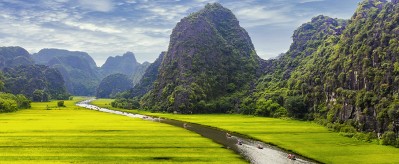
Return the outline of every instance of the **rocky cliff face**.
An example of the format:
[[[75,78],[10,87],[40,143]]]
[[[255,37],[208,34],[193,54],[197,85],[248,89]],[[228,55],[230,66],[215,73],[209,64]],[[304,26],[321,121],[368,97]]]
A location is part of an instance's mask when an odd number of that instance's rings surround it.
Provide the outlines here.
[[[277,78],[287,79],[295,68],[300,65],[303,60],[307,57],[313,54],[322,43],[330,36],[337,36],[341,35],[347,24],[347,20],[336,19],[326,16],[320,15],[315,17],[309,22],[302,25],[295,31],[292,37],[294,42],[291,45],[289,50],[277,60],[274,60],[272,64],[273,69],[265,72],[274,73],[283,73]]]
[[[20,47],[0,47],[0,70],[6,67],[13,67],[23,65],[30,65],[34,64],[30,54],[24,49]]]
[[[94,95],[97,87],[100,81],[101,77],[97,69],[97,67],[94,61],[88,54],[84,52],[63,50],[57,49],[43,49],[34,55],[33,53],[33,58],[37,64],[41,64],[49,66],[58,70],[62,75],[64,79],[68,92],[74,95],[81,95],[83,96]]]
[[[334,51],[328,52],[330,62],[323,78],[325,83],[324,88],[326,95],[327,108],[330,109],[327,115],[331,121],[340,122],[352,122],[357,129],[363,131],[373,131],[380,132],[398,130],[395,122],[399,122],[399,105],[397,96],[399,92],[399,66],[398,49],[399,43],[398,39],[399,35],[399,7],[397,4],[380,0],[371,0],[360,3],[348,26],[334,46]]]
[[[189,16],[183,19],[177,24],[172,33],[168,51],[165,55],[164,59],[159,70],[159,74],[152,90],[144,98],[142,102],[145,107],[155,110],[166,111],[176,111],[184,113],[193,112],[201,112],[207,103],[224,96],[229,93],[233,93],[245,88],[249,89],[249,84],[255,77],[259,67],[260,59],[256,54],[252,43],[246,31],[240,26],[238,21],[232,12],[219,4],[207,4],[204,9]]]
[[[333,123],[342,123],[353,126],[359,131],[378,132],[394,131],[398,133],[399,111],[398,95],[399,91],[399,63],[398,59],[399,33],[399,8],[397,4],[381,0],[365,0],[359,4],[357,11],[344,27],[337,26],[331,19],[318,19],[324,21],[315,24],[309,29],[305,23],[294,35],[294,42],[287,54],[285,62],[281,68],[292,68],[291,73],[278,77],[264,76],[260,81],[258,86],[260,90],[254,97],[258,96],[278,102],[283,106],[293,96],[301,97],[301,101],[305,104],[301,112],[308,113],[308,118],[315,118],[322,117]],[[309,38],[320,36],[313,33],[311,29],[324,29],[330,23],[335,30],[321,30],[325,36],[315,41]],[[298,58],[296,54],[306,54],[295,67],[290,67]],[[311,35],[304,37],[300,37],[302,33]],[[281,73],[284,69],[277,70]],[[299,38],[305,38],[306,42]]]
[[[152,63],[146,62],[145,62],[141,64],[134,70],[133,71],[131,75],[132,82],[133,86],[137,85],[143,77],[143,76],[148,68]]]

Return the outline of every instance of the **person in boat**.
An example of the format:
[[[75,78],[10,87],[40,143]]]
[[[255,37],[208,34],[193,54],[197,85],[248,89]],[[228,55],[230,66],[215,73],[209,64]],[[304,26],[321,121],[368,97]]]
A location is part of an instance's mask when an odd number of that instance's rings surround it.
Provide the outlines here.
[[[263,146],[261,144],[257,144],[257,148],[259,149],[263,149]]]
[[[232,137],[231,134],[227,133],[226,134],[227,139],[228,138]]]
[[[237,145],[242,145],[243,144],[241,140],[238,140]]]
[[[288,157],[287,158],[292,160],[296,160],[296,156],[292,154],[288,154]]]
[[[189,127],[188,126],[187,123],[184,123],[183,126],[185,128]]]

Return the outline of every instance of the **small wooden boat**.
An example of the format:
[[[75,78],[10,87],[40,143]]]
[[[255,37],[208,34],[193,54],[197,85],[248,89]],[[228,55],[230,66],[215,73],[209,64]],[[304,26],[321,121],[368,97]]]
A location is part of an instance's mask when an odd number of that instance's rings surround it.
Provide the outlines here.
[[[296,160],[296,156],[292,154],[288,154],[288,157],[287,158],[291,160]]]

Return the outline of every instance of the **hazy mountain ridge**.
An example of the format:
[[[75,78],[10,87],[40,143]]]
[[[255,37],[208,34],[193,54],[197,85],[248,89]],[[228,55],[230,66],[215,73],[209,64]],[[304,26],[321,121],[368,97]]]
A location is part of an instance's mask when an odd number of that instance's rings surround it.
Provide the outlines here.
[[[42,49],[37,53],[33,54],[33,58],[37,64],[43,64],[55,68],[60,71],[64,79],[68,92],[74,95],[86,96],[95,95],[95,91],[101,79],[101,77],[97,69],[96,63],[94,61],[87,53],[78,51],[71,51],[59,49]]]
[[[113,57],[112,56],[108,57],[106,61],[100,68],[100,72],[103,77],[110,76],[108,75],[114,74],[118,74],[118,73],[126,75],[131,79],[132,79],[132,84],[133,86],[137,84],[139,82],[148,66],[151,64],[147,62],[142,63],[142,64],[138,63],[133,52],[127,52],[121,56],[117,56]]]
[[[28,51],[27,51],[21,47],[0,47],[0,70],[6,67],[13,67],[21,65],[30,65],[34,64],[33,60],[31,57],[31,56]]]
[[[149,65],[139,82],[130,90],[127,98],[141,97],[145,94],[152,89],[154,81],[157,79],[159,73],[159,69],[166,53],[167,52],[162,52],[159,56],[154,62]]]
[[[123,92],[133,87],[131,78],[130,80],[127,75],[119,73],[115,73],[117,74],[112,74],[106,77],[102,80],[97,88],[96,93],[96,97],[99,98],[108,98],[116,96],[117,93]]]
[[[146,68],[148,64],[141,64],[137,62],[133,53],[129,52],[125,53],[123,56],[109,57],[102,67],[97,67],[96,64],[91,56],[85,52],[75,51],[71,51],[59,49],[42,49],[37,53],[33,54],[33,59],[39,64],[43,64],[55,68],[61,72],[66,83],[67,88],[70,93],[74,95],[78,95],[89,96],[96,95],[96,90],[100,83],[103,78],[112,74],[121,73],[126,75],[130,78],[141,78],[144,71],[141,71]]]

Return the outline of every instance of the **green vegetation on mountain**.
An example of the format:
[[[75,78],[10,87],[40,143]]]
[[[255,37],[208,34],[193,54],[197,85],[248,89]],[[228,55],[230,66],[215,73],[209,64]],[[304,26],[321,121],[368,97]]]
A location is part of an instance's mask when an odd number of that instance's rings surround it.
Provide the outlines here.
[[[130,79],[134,79],[136,83],[141,77],[149,64],[145,63],[141,64],[137,62],[133,53],[129,52],[125,53],[123,56],[109,57],[102,67],[98,68],[93,60],[86,52],[72,51],[57,49],[42,49],[37,54],[33,54],[33,58],[37,64],[41,64],[49,66],[56,69],[61,72],[67,88],[68,92],[74,95],[80,95],[89,96],[96,95],[96,90],[102,79],[112,74],[120,73],[127,75]],[[134,83],[130,85],[136,84]]]
[[[131,77],[133,86],[137,85],[143,77],[143,76],[148,68],[152,63],[146,62],[144,62],[134,69],[133,70],[130,76]]]
[[[114,103],[111,104],[115,107],[117,107],[127,109],[136,109],[140,107],[139,101],[142,96],[152,89],[154,81],[157,79],[158,75],[159,69],[163,60],[164,56],[166,52],[162,52],[159,56],[155,61],[154,63],[151,63],[145,71],[140,80],[134,87],[124,92],[117,95],[116,98],[117,98]]]
[[[225,112],[232,109],[239,101],[237,97],[247,91],[251,89],[251,83],[256,77],[261,59],[256,54],[250,38],[245,30],[240,26],[238,21],[231,11],[223,7],[219,4],[209,4],[202,10],[182,19],[176,26],[172,33],[168,50],[159,69],[159,74],[152,89],[143,98],[141,102],[143,108],[158,111],[178,112],[185,113],[216,112]],[[238,96],[230,96],[234,94]]]
[[[20,47],[0,47],[0,70],[6,67],[13,67],[21,65],[30,65],[34,64],[30,54],[24,49]]]
[[[17,94],[22,94],[34,101],[47,101],[51,99],[68,99],[69,95],[66,90],[62,76],[57,70],[43,65],[23,65],[15,67],[3,69],[4,78],[3,79],[4,87],[3,91],[8,93]]]
[[[256,99],[264,99],[271,100],[285,107],[290,116],[302,118],[325,120],[321,122],[328,126],[347,133],[350,137],[357,131],[382,133],[383,144],[390,144],[399,146],[399,142],[396,138],[399,131],[399,75],[397,69],[399,61],[397,57],[399,44],[398,40],[399,32],[399,4],[377,0],[368,0],[360,3],[357,10],[342,32],[333,31],[324,36],[319,38],[319,42],[313,46],[309,45],[297,51],[306,54],[297,63],[297,57],[290,55],[299,48],[292,49],[280,59],[278,59],[272,73],[264,75],[257,84],[257,91],[248,99],[253,108],[256,108]],[[290,109],[291,106],[287,105],[292,97],[296,98],[296,103],[301,102],[302,110],[296,105],[296,109]],[[306,33],[306,29],[295,32]],[[335,29],[341,29],[339,24]],[[297,43],[294,35],[294,45]],[[284,62],[288,59],[293,62]],[[285,74],[288,69],[291,73]],[[290,110],[296,111],[290,114]]]
[[[118,73],[116,74],[112,74],[104,78],[101,82],[97,89],[96,97],[101,98],[106,98],[115,97],[117,93],[123,92],[131,88],[132,88],[132,80],[127,77],[127,75],[126,75]]]
[[[13,112],[19,109],[23,109],[30,108],[30,101],[47,101],[51,98],[56,99],[62,99],[69,96],[66,92],[63,79],[59,72],[54,69],[51,69],[45,66],[35,65],[29,53],[24,49],[20,47],[0,47],[0,112]]]
[[[293,43],[288,51],[277,59],[268,61],[265,68],[264,73],[260,79],[258,80],[255,92],[250,96],[244,99],[241,105],[242,113],[277,117],[285,115],[298,118],[303,118],[307,116],[309,104],[305,99],[304,94],[301,90],[302,85],[295,85],[291,82],[297,78],[291,78],[292,74],[304,75],[295,71],[299,69],[306,63],[324,42],[332,37],[336,37],[340,35],[345,27],[346,27],[347,21],[332,18],[320,15],[312,19],[311,22],[306,23],[299,27],[293,34]],[[293,90],[292,87],[300,88],[297,90]],[[326,65],[318,65],[322,67]]]
[[[87,53],[83,52],[75,51],[71,51],[56,49],[42,49],[37,53],[32,55],[34,59],[37,64],[43,64],[57,69],[61,73],[66,85],[67,91],[74,95],[95,95],[95,91],[100,81],[100,75],[98,72],[97,67],[94,61]]]

